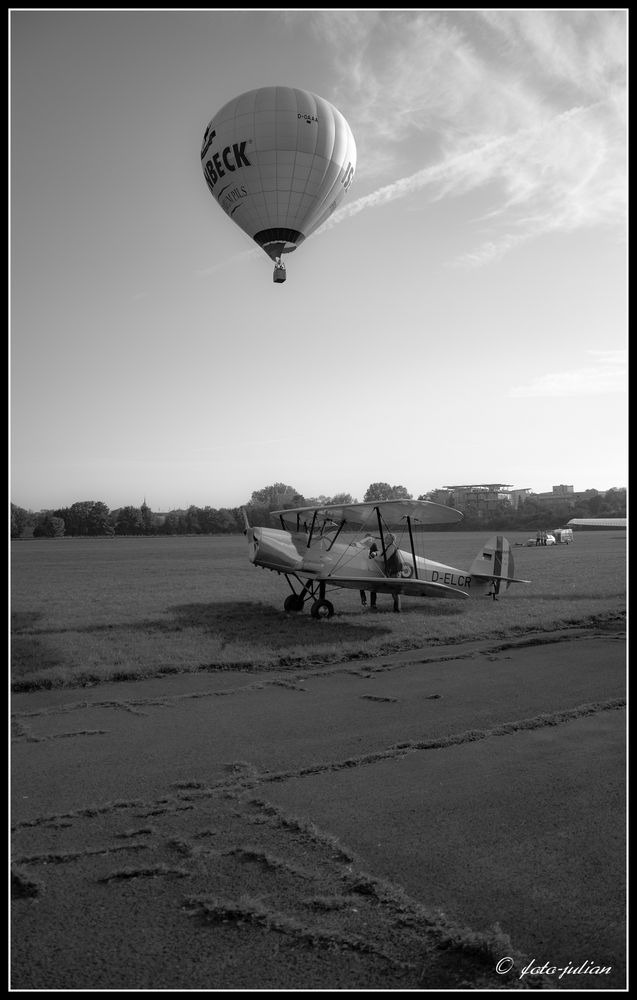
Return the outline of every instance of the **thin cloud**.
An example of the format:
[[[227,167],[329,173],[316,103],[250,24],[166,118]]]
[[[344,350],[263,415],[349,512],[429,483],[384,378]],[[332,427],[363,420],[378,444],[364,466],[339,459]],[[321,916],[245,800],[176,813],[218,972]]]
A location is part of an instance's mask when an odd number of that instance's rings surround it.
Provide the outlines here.
[[[621,11],[470,12],[321,12],[311,16],[312,29],[328,42],[335,55],[337,79],[335,98],[354,127],[359,153],[359,180],[372,173],[376,177],[420,156],[426,165],[344,207],[327,222],[323,231],[359,212],[428,189],[429,198],[438,200],[489,187],[490,210],[483,216],[483,241],[454,263],[474,267],[495,260],[522,242],[552,231],[569,231],[589,225],[625,225],[627,197],[626,172],[625,19]]]
[[[591,365],[567,371],[545,374],[534,379],[528,384],[511,388],[506,395],[510,398],[567,397],[597,395],[627,391],[626,351],[587,351],[594,361]]]
[[[321,232],[368,208],[378,207],[433,186],[435,199],[463,194],[498,180],[503,183],[507,196],[491,214],[491,218],[521,208],[524,212],[516,222],[528,226],[534,235],[547,228],[567,228],[623,217],[625,188],[621,183],[603,184],[597,176],[596,165],[604,160],[606,151],[601,137],[596,143],[591,122],[600,111],[599,104],[588,108],[572,109],[534,127],[521,129],[514,134],[490,139],[473,148],[449,156],[437,163],[417,171],[342,207],[325,224]],[[564,156],[571,147],[577,149],[577,157],[572,157],[569,167],[564,167]],[[535,208],[535,215],[528,215],[531,203]]]
[[[484,10],[479,15],[498,36],[507,42],[509,51],[517,58],[523,58],[528,68],[546,79],[551,77],[572,88],[577,88],[592,97],[606,93],[614,86],[624,86],[626,75],[626,14],[620,10],[583,10],[561,11],[540,9],[529,11]]]

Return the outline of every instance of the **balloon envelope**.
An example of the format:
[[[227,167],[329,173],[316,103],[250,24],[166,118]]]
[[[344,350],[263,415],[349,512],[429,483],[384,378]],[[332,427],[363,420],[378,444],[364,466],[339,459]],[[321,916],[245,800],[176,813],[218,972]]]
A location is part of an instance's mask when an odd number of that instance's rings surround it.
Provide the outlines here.
[[[274,260],[296,248],[332,214],[344,197],[352,181],[356,164],[356,147],[352,133],[343,115],[325,99],[304,90],[279,86],[272,86],[249,91],[228,102],[213,118],[205,131],[201,154],[203,171],[210,192],[228,216]]]

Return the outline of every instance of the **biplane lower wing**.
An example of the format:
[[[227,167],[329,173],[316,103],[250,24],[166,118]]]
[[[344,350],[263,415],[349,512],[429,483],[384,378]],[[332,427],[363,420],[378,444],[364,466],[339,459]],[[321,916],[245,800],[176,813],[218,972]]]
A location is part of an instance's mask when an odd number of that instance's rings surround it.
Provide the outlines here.
[[[375,577],[365,576],[356,577],[338,576],[332,577],[328,575],[316,578],[321,582],[339,587],[384,593],[418,597],[444,597],[462,599],[468,598],[470,594],[455,587],[429,581],[413,579]]]

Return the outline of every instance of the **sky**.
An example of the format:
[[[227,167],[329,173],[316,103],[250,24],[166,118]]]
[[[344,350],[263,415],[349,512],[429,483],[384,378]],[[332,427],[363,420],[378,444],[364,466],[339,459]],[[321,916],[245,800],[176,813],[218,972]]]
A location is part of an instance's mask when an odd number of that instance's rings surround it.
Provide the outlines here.
[[[101,500],[111,509],[146,502],[154,512],[194,506],[237,507],[267,485],[286,482],[307,498],[347,493],[360,500],[374,481],[404,486],[414,497],[449,484],[498,483],[539,493],[561,484],[604,490],[627,485],[627,13],[626,9],[312,10],[9,10],[10,108],[10,500],[29,510],[55,509],[83,500]],[[344,201],[325,225],[287,257],[287,283],[273,284],[271,260],[220,209],[208,192],[199,160],[204,129],[220,107],[242,92],[273,84],[309,90],[332,102],[346,118],[357,142],[357,173]]]

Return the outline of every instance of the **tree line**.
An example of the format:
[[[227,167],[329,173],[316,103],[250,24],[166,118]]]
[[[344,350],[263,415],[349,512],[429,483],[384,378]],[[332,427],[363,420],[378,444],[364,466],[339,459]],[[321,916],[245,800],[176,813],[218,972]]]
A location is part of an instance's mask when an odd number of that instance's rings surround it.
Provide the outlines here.
[[[89,500],[77,502],[68,507],[34,513],[11,503],[11,538],[34,537],[56,538],[67,537],[91,537],[236,534],[242,532],[245,526],[242,507],[220,508],[191,506],[187,509],[156,513],[144,502],[139,508],[131,505],[112,510],[102,501]],[[476,530],[487,528],[502,530],[526,530],[564,525],[571,517],[626,517],[626,489],[613,488],[603,493],[591,491],[591,495],[576,499],[572,508],[561,503],[551,504],[528,495],[516,508],[504,500],[486,514],[470,503],[464,510],[464,518],[458,525],[448,526],[445,530]],[[280,526],[274,511],[296,507],[358,502],[351,494],[343,492],[332,496],[305,497],[293,487],[281,482],[252,492],[250,499],[244,506],[250,524],[262,526]],[[370,484],[362,501],[414,498],[405,487],[376,482]],[[419,500],[431,500],[431,494],[420,494]],[[430,530],[441,530],[441,526],[432,525]]]

